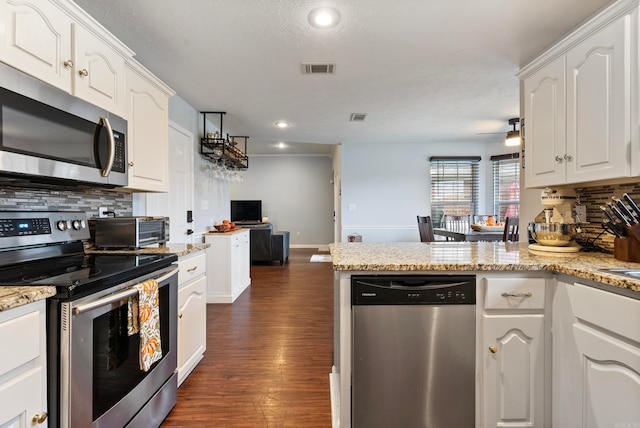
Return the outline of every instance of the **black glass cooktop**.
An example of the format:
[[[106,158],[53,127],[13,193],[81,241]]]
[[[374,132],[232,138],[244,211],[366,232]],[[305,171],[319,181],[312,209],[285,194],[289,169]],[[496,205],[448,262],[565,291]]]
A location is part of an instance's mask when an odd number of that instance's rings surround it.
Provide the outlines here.
[[[78,254],[44,260],[18,264],[11,266],[0,268],[0,286],[21,286],[44,285],[56,286],[58,292],[57,297],[63,298],[80,297],[142,276],[157,270],[167,267],[177,259],[176,254],[130,255],[92,255]]]

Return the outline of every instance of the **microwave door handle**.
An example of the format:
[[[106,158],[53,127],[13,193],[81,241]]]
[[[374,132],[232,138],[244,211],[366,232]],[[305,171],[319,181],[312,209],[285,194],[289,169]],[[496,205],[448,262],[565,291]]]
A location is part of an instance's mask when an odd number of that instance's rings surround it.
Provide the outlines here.
[[[134,286],[123,291],[109,295],[95,301],[80,305],[73,309],[73,314],[77,315],[108,305],[124,300],[138,293],[138,291]],[[161,283],[168,278],[175,274],[177,268],[173,268],[167,273],[157,278],[153,278],[159,283]]]
[[[115,157],[115,137],[114,139],[112,128],[109,121],[106,117],[101,118],[101,123],[106,127],[109,139],[109,155],[107,164],[105,168],[101,171],[101,175],[104,177],[108,176],[112,169]]]

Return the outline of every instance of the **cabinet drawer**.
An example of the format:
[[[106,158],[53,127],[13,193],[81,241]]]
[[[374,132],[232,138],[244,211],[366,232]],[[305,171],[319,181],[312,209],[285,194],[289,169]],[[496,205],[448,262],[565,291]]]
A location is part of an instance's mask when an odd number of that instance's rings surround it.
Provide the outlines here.
[[[8,346],[0,354],[0,376],[22,365],[39,357],[41,352],[40,345],[40,312],[34,311],[13,318],[0,323],[0,343]]]
[[[178,261],[177,263],[179,267],[178,282],[179,286],[185,283],[206,273],[206,255],[203,251],[193,256]]]
[[[631,298],[577,283],[567,288],[574,314],[577,318],[585,321],[634,341],[640,343],[640,301]]]
[[[546,280],[542,278],[485,278],[485,309],[514,309],[531,310],[544,309],[545,295],[545,286]]]

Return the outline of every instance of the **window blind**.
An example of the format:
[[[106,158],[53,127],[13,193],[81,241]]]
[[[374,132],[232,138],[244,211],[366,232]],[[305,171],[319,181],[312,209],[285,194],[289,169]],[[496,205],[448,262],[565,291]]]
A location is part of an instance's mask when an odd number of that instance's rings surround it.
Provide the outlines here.
[[[431,197],[431,217],[435,226],[440,226],[444,215],[471,215],[477,213],[479,188],[479,163],[481,159],[478,155],[471,157],[430,157]]]
[[[499,220],[503,222],[506,217],[519,217],[520,175],[520,170],[519,153],[504,155],[492,156],[493,166],[493,184],[494,206],[494,212],[499,215]]]

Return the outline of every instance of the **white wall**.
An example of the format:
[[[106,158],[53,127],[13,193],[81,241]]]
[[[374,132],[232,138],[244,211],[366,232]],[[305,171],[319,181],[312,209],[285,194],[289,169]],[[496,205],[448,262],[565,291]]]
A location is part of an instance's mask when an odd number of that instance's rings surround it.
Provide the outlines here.
[[[243,174],[244,182],[231,184],[230,195],[232,200],[262,200],[263,216],[268,217],[275,230],[288,230],[291,235],[291,247],[318,247],[333,242],[333,184],[332,159],[326,156],[285,156],[249,155],[249,167]]]
[[[455,144],[411,144],[395,143],[387,145],[377,144],[366,145],[350,144],[342,144],[342,202],[342,241],[346,241],[349,234],[357,233],[363,236],[363,242],[420,241],[416,223],[416,215],[428,215],[431,209],[430,204],[429,157],[434,156],[481,156],[480,170],[481,182],[479,212],[492,212],[492,164],[490,160],[491,155],[510,153],[514,150],[507,148],[500,142],[492,144],[465,143]]]

